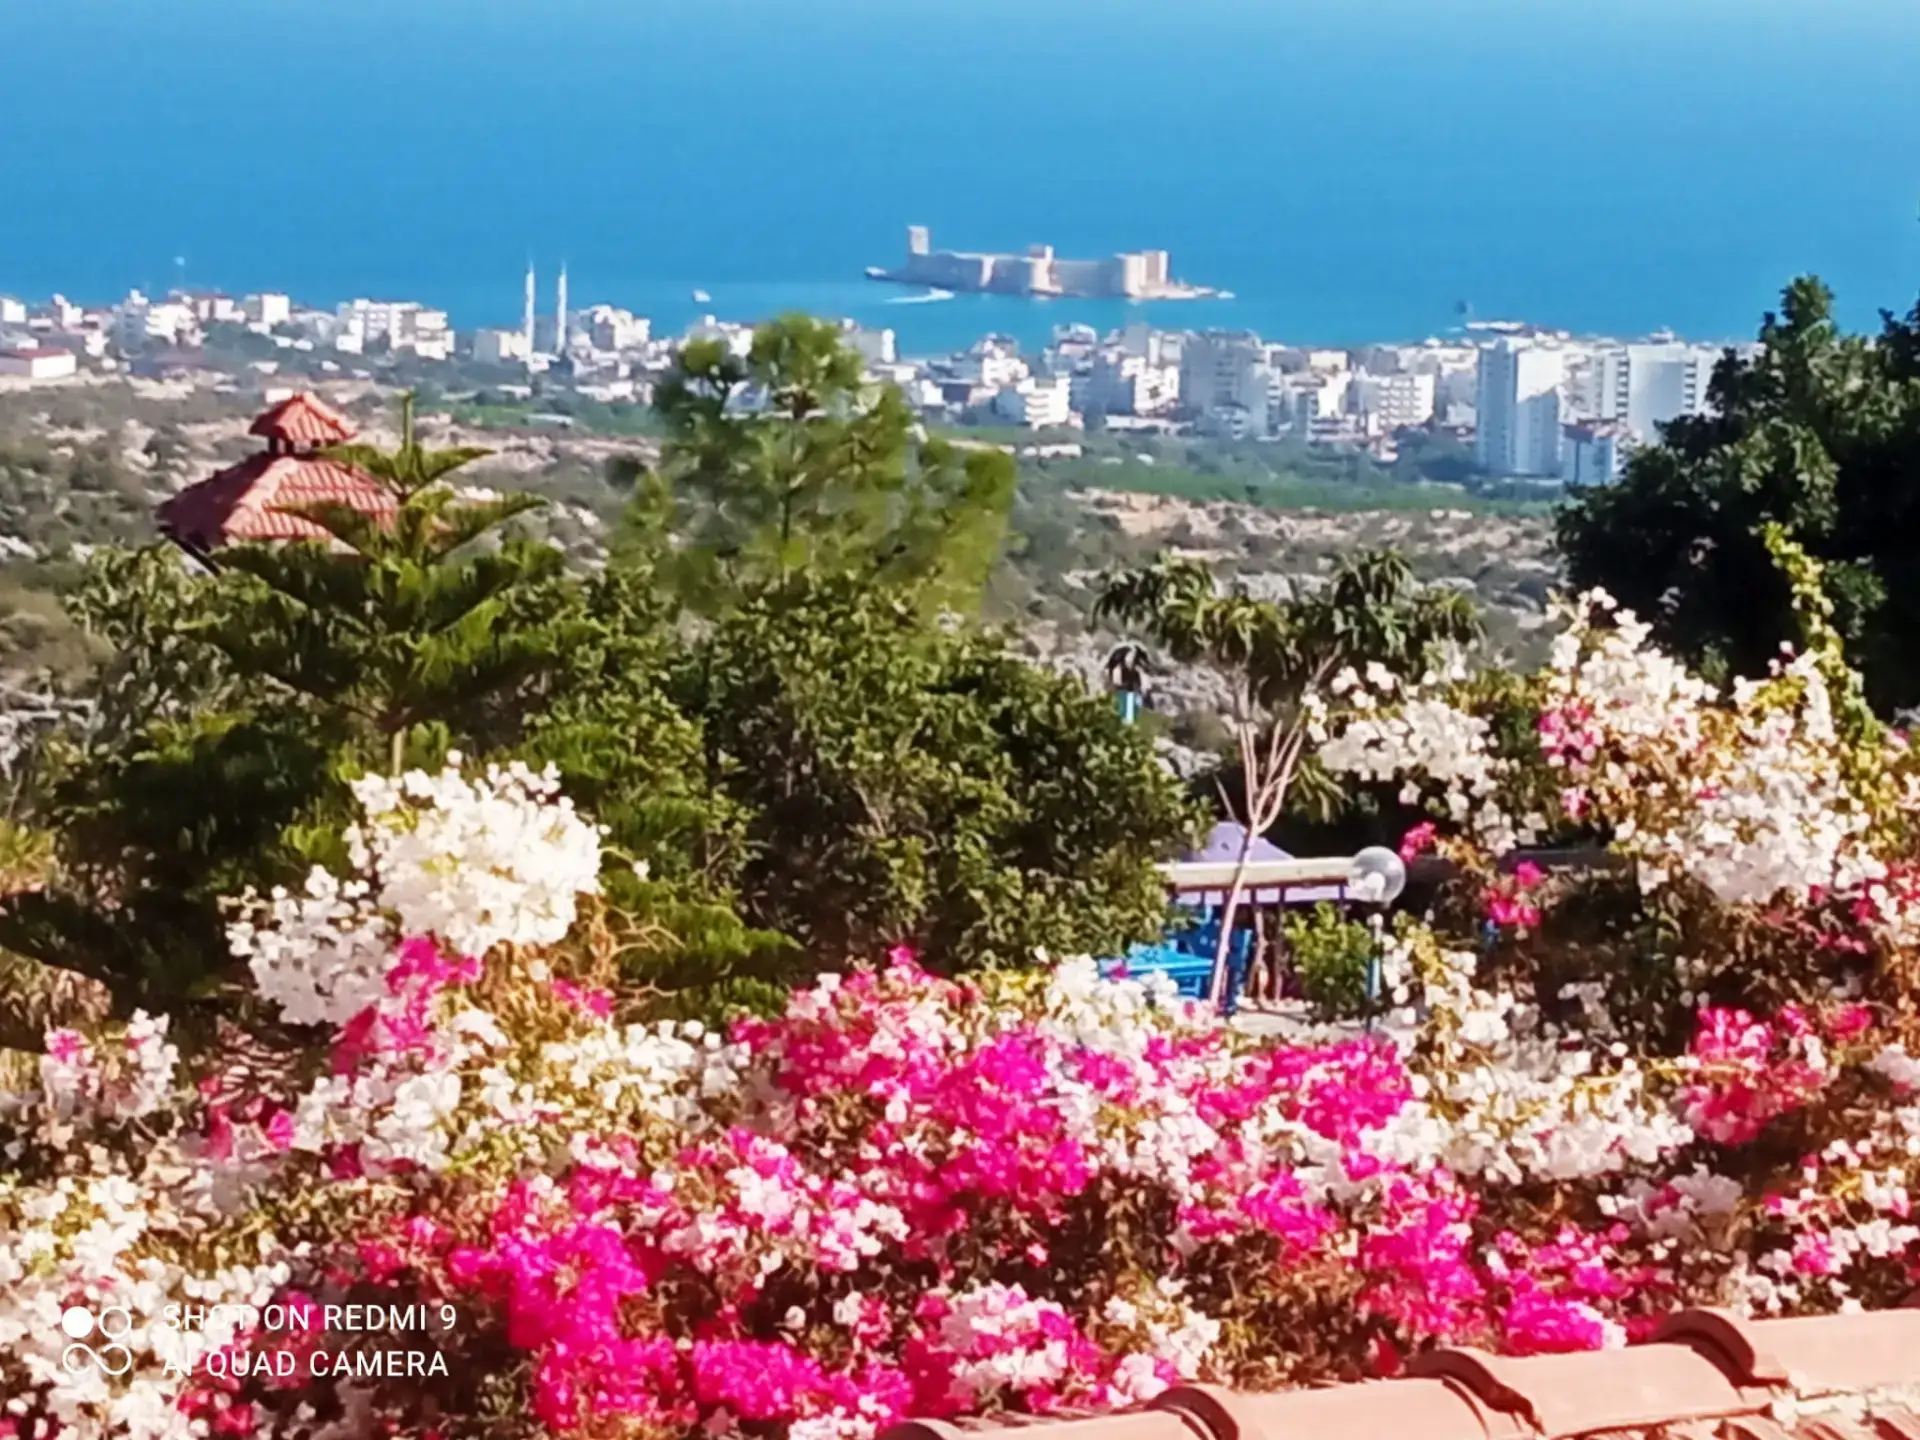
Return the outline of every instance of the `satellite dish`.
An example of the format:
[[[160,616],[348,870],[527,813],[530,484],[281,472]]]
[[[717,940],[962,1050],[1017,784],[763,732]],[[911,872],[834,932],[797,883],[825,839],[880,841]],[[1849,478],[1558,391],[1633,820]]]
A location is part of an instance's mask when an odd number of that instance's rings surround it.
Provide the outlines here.
[[[1407,876],[1405,864],[1396,852],[1376,846],[1364,849],[1353,857],[1347,889],[1353,898],[1369,903],[1389,904],[1404,891]]]

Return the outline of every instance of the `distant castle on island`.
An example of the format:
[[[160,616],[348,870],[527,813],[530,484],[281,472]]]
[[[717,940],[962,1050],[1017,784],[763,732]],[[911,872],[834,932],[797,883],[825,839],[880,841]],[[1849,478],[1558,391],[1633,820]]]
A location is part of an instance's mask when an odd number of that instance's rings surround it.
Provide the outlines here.
[[[869,279],[955,292],[994,293],[1043,298],[1058,297],[1152,300],[1232,298],[1229,292],[1184,284],[1169,278],[1169,252],[1162,250],[1118,253],[1098,260],[1072,260],[1057,257],[1051,245],[1033,245],[1025,254],[932,250],[927,226],[908,226],[907,256],[900,268],[868,267]]]

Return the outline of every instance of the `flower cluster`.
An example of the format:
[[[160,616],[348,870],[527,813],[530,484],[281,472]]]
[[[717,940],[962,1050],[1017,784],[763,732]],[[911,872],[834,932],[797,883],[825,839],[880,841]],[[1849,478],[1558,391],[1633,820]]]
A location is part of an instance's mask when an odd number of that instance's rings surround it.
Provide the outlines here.
[[[1725,903],[1752,903],[1862,885],[1884,871],[1868,843],[1869,809],[1852,789],[1827,677],[1818,653],[1782,657],[1766,680],[1738,680],[1727,700],[1648,644],[1646,624],[1596,593],[1577,601],[1572,626],[1557,639],[1539,726],[1543,754],[1564,776],[1563,804],[1569,816],[1604,818],[1624,851],[1642,862],[1643,884],[1656,885],[1689,876]]]
[[[1367,782],[1396,782],[1404,804],[1426,802],[1455,825],[1465,828],[1489,848],[1500,850],[1537,839],[1546,822],[1535,814],[1515,816],[1504,807],[1502,789],[1512,767],[1498,752],[1488,720],[1457,706],[1443,691],[1440,677],[1430,676],[1420,685],[1408,686],[1377,664],[1363,677],[1350,669],[1336,676],[1329,688],[1333,700],[1311,697],[1310,733],[1318,743],[1317,757],[1328,770]]]
[[[1889,858],[1875,851],[1873,805],[1855,781],[1860,769],[1838,724],[1826,657],[1818,651],[1783,655],[1764,679],[1737,681],[1727,697],[1649,644],[1647,624],[1595,591],[1561,607],[1562,629],[1540,682],[1532,754],[1503,753],[1490,722],[1446,684],[1384,685],[1366,692],[1349,676],[1340,715],[1322,711],[1320,761],[1332,771],[1366,781],[1399,783],[1403,801],[1427,803],[1463,839],[1491,854],[1536,841],[1552,828],[1523,783],[1543,767],[1554,777],[1563,820],[1607,831],[1619,852],[1638,861],[1644,886],[1694,881],[1725,904],[1755,903],[1834,892],[1861,892],[1888,873]],[[1887,738],[1887,764],[1904,768],[1907,747]]]
[[[52,1035],[36,1071],[0,1099],[0,1432],[66,1437],[741,1434],[867,1440],[893,1418],[1137,1404],[1180,1382],[1304,1383],[1380,1372],[1435,1341],[1524,1353],[1626,1343],[1679,1304],[1786,1313],[1897,1301],[1920,1263],[1909,1197],[1920,1171],[1920,1044],[1879,990],[1897,952],[1809,943],[1809,967],[1846,965],[1858,997],[1794,1005],[1684,1003],[1640,977],[1664,960],[1635,953],[1622,974],[1586,964],[1602,942],[1552,948],[1565,925],[1553,879],[1525,869],[1499,879],[1484,848],[1544,828],[1531,799],[1550,772],[1578,811],[1657,876],[1653,900],[1694,887],[1763,929],[1770,913],[1729,878],[1744,853],[1810,937],[1903,914],[1911,866],[1865,864],[1888,832],[1833,753],[1817,669],[1787,666],[1765,687],[1717,700],[1616,616],[1561,654],[1523,759],[1472,706],[1377,673],[1339,681],[1342,712],[1322,716],[1333,768],[1414,786],[1477,888],[1464,936],[1399,924],[1381,965],[1391,1012],[1377,1031],[1257,1042],[1153,980],[1107,978],[1087,959],[961,981],[929,973],[911,953],[796,989],[778,1014],[720,1025],[649,1019],[621,989],[597,906],[599,835],[543,778],[518,770],[367,781],[347,874],[247,902],[230,935],[266,1003],[317,1038],[306,1064],[237,1091],[175,1053],[163,1021],[139,1017],[121,1033]],[[275,1341],[243,1312],[193,1337],[157,1322],[167,1304],[308,1299],[454,1307],[461,1326],[430,1341],[448,1364],[426,1377],[209,1374],[207,1354],[242,1357]],[[61,1366],[60,1314],[72,1305],[128,1307],[130,1368],[116,1375]],[[1740,746],[1778,766],[1827,757],[1825,776],[1747,775]]]

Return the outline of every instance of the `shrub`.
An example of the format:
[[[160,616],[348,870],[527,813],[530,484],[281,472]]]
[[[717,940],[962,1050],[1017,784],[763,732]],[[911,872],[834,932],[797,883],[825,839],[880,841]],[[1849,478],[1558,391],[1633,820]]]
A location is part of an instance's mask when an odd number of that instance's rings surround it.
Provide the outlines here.
[[[1912,1011],[1920,761],[1866,720],[1822,647],[1723,697],[1645,648],[1639,627],[1594,601],[1542,680],[1529,740],[1505,691],[1492,719],[1448,686],[1345,677],[1346,708],[1322,714],[1329,766],[1403,778],[1466,875],[1439,929],[1402,924],[1381,957],[1397,1024],[1367,1038],[1258,1043],[1158,990],[1068,960],[1047,972],[940,979],[907,955],[791,992],[776,1015],[715,1028],[654,1018],[616,979],[628,953],[655,940],[615,903],[621,866],[546,774],[423,772],[359,782],[339,870],[237,906],[229,936],[267,1006],[310,1045],[280,1054],[181,1053],[165,1017],[54,1035],[0,1104],[0,1431],[136,1440],[180,1433],[449,1439],[742,1434],[863,1440],[894,1417],[1132,1404],[1183,1378],[1251,1387],[1358,1378],[1439,1342],[1526,1353],[1627,1343],[1682,1305],[1784,1315],[1900,1303],[1920,1261],[1909,1195],[1920,1180],[1920,1035]],[[1640,872],[1587,886],[1492,867],[1493,845],[1548,822],[1527,809],[1547,773],[1559,802]],[[119,1373],[64,1366],[63,1310],[126,1310]],[[350,1319],[295,1333],[286,1316],[344,1303],[422,1308],[401,1335],[369,1337]],[[198,1331],[167,1324],[166,1305],[222,1305]]]
[[[1329,1020],[1354,1018],[1365,1012],[1369,999],[1367,991],[1368,972],[1378,946],[1367,925],[1343,919],[1337,907],[1321,901],[1305,913],[1291,912],[1283,919],[1283,933],[1304,995],[1319,1015]]]

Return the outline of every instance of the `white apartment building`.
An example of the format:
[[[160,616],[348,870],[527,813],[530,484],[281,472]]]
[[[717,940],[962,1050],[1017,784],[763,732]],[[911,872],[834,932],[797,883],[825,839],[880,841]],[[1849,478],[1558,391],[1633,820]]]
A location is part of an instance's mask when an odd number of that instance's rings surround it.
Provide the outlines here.
[[[343,329],[357,329],[367,341],[385,338],[406,327],[408,310],[415,307],[408,302],[381,302],[359,298],[337,306],[336,317]]]
[[[712,340],[722,343],[737,357],[744,358],[750,352],[753,340],[753,330],[751,326],[728,322],[720,322],[713,315],[708,315],[686,328],[684,339],[688,341]]]
[[[454,344],[454,334],[447,314],[442,311],[422,308],[412,312],[412,324],[403,334],[404,343],[390,335],[388,340],[396,348],[410,349],[417,355],[424,359],[445,360],[451,356]]]
[[[645,347],[651,339],[651,323],[648,318],[635,316],[629,311],[617,307],[602,305],[591,307],[576,322],[576,334],[584,332],[593,350],[619,352]]]
[[[1030,376],[1000,389],[993,399],[992,409],[995,416],[1010,423],[1033,429],[1055,428],[1069,424],[1071,417],[1070,380],[1063,375],[1044,379]]]
[[[1561,389],[1566,379],[1566,354],[1562,349],[1504,336],[1481,351],[1476,392],[1476,462],[1488,473],[1499,476],[1560,476],[1562,439]]]
[[[1095,359],[1087,382],[1087,403],[1109,414],[1142,416],[1162,413],[1175,407],[1180,399],[1180,373],[1176,367],[1157,363],[1144,353],[1122,352],[1104,354]]]
[[[197,344],[199,337],[198,323],[192,306],[179,301],[152,301],[138,289],[130,291],[114,313],[115,339],[124,346],[156,341],[175,346]],[[62,329],[74,329],[82,317],[78,310],[56,297],[56,305],[72,313],[72,324],[61,324]]]
[[[922,375],[912,374],[897,381],[910,406],[921,411],[944,411],[948,409],[946,397],[938,383]]]
[[[52,380],[73,376],[77,371],[77,357],[70,349],[37,347],[17,350],[0,350],[0,376],[25,378],[31,381]]]
[[[524,364],[529,354],[526,336],[523,329],[482,329],[474,332],[472,343],[472,357],[479,364],[502,365]]]
[[[1160,365],[1178,362],[1179,346],[1176,337],[1155,329],[1145,321],[1132,321],[1120,331],[1120,348],[1124,354],[1139,357],[1154,365]]]
[[[1350,403],[1355,412],[1368,418],[1374,428],[1387,432],[1406,427],[1426,424],[1435,414],[1436,378],[1432,373],[1399,373],[1377,374],[1362,373],[1354,377],[1349,392]]]
[[[1235,407],[1260,418],[1255,422],[1259,432],[1264,434],[1273,374],[1266,357],[1266,347],[1257,336],[1244,332],[1211,331],[1189,336],[1183,342],[1180,372],[1180,406],[1198,417],[1224,407]]]
[[[1200,434],[1232,440],[1265,439],[1270,435],[1270,416],[1265,407],[1256,413],[1236,404],[1222,404],[1210,408],[1197,417],[1196,427]]]
[[[23,302],[13,297],[0,295],[0,324],[24,326],[28,320],[28,308]]]
[[[1288,433],[1296,440],[1311,441],[1317,433],[1323,433],[1344,414],[1348,383],[1345,378],[1307,372],[1296,372],[1275,384],[1275,410],[1283,410]]]
[[[336,314],[343,331],[358,329],[364,347],[384,341],[392,350],[412,350],[424,357],[444,359],[452,352],[452,334],[446,312],[425,308],[417,302],[382,302],[357,298],[338,307]]]
[[[270,330],[279,325],[287,323],[291,316],[291,300],[287,294],[264,292],[245,296],[243,303],[244,315],[248,324],[264,330]]]
[[[1658,439],[1658,426],[1681,416],[1707,412],[1709,383],[1721,352],[1716,348],[1677,342],[1655,342],[1609,347],[1594,354],[1590,384],[1591,413],[1595,419],[1622,423],[1635,441],[1645,443]]]
[[[1025,360],[1016,353],[997,348],[977,350],[956,358],[952,371],[954,377],[997,392],[1030,377],[1030,368]]]
[[[1444,342],[1437,339],[1429,339],[1416,346],[1401,347],[1400,369],[1416,373],[1432,373],[1439,375],[1461,372],[1473,373],[1478,367],[1479,347],[1471,343]]]
[[[890,328],[868,329],[850,322],[843,325],[843,339],[869,366],[894,364],[897,359],[897,343],[896,332]]]
[[[242,323],[246,317],[242,303],[229,296],[215,292],[192,292],[176,290],[169,293],[167,301],[184,305],[190,310],[196,320],[202,323]]]
[[[1361,347],[1351,353],[1354,366],[1357,370],[1378,376],[1392,375],[1407,372],[1415,368],[1409,361],[1420,354],[1418,347],[1400,344],[1374,344]]]
[[[1568,486],[1601,485],[1608,484],[1618,479],[1632,445],[1632,439],[1623,423],[1605,421],[1589,421],[1565,426],[1561,476]]]

